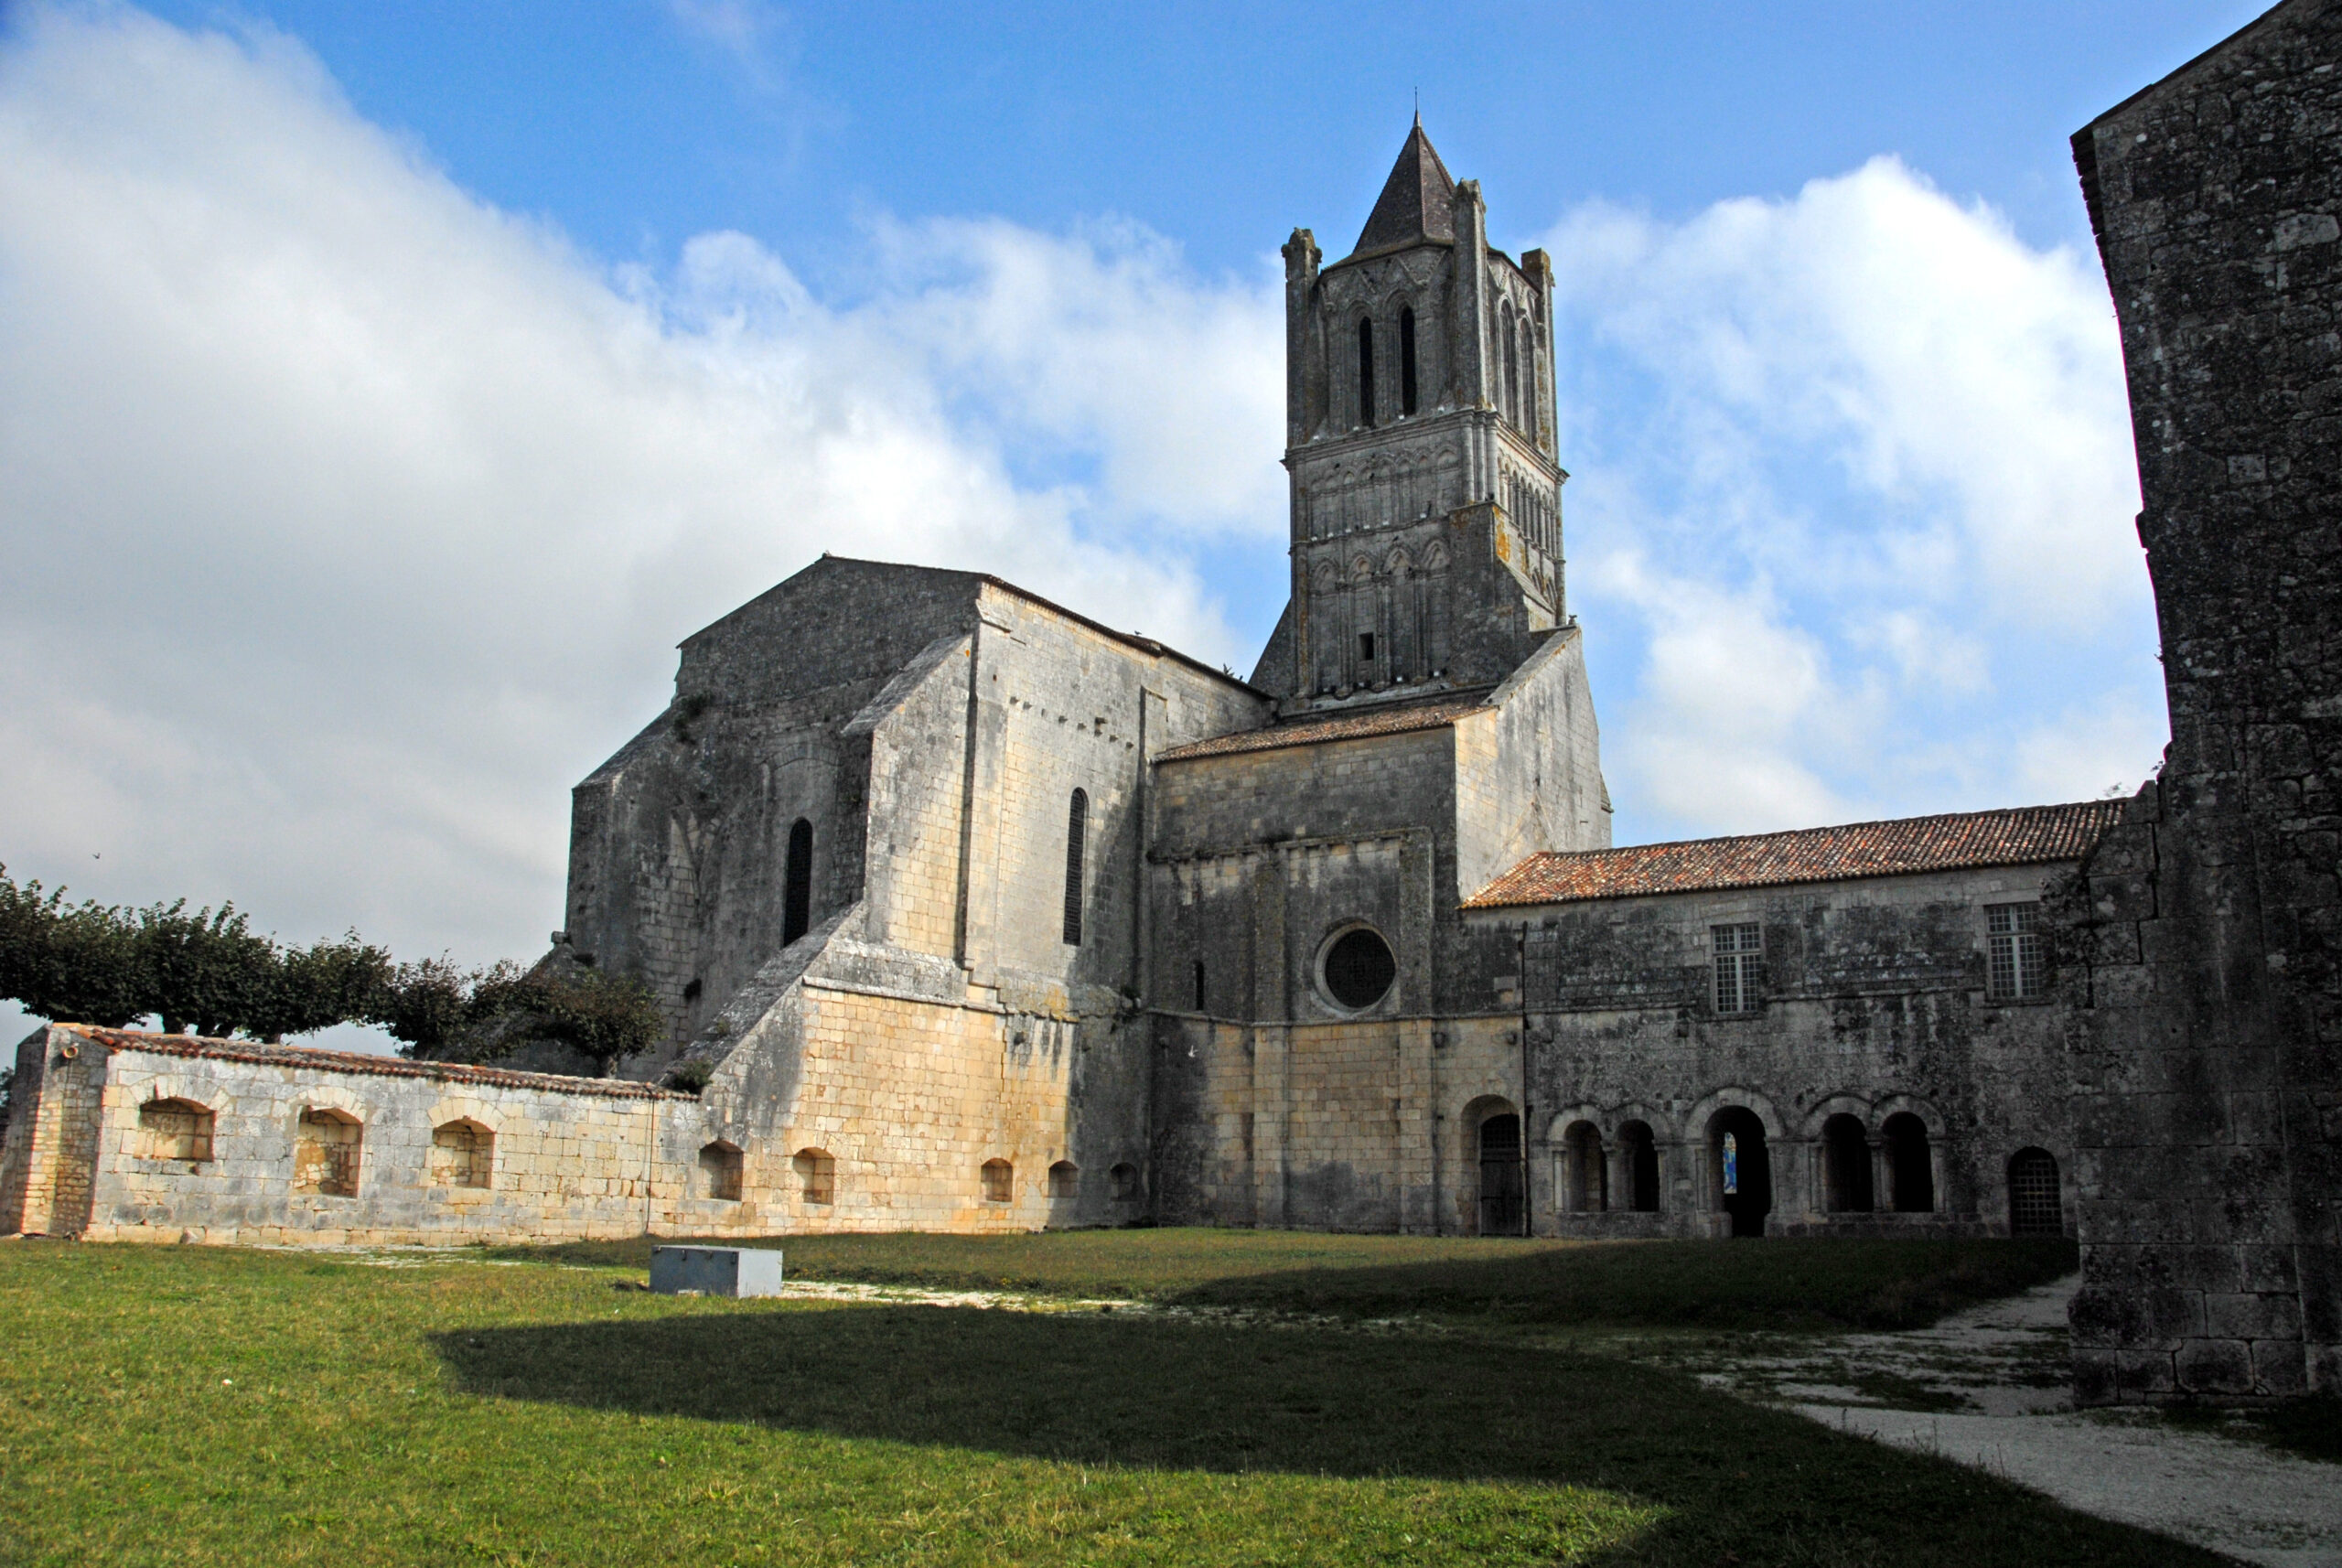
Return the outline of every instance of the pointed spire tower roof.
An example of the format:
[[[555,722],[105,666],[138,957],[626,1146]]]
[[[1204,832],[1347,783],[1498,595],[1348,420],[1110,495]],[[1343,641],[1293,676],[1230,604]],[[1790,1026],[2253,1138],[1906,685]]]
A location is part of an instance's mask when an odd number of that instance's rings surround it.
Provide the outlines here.
[[[1456,185],[1422,128],[1418,116],[1353,251],[1358,253],[1426,241],[1453,242],[1454,235],[1451,202]]]

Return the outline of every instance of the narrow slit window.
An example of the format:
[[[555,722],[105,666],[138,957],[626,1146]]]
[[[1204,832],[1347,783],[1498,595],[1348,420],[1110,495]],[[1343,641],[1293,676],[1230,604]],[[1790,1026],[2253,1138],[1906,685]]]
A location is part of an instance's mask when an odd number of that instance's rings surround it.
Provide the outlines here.
[[[1415,315],[1410,306],[1402,310],[1399,325],[1402,413],[1413,415],[1418,410],[1418,382]]]
[[[1207,1003],[1208,993],[1206,964],[1198,959],[1193,965],[1194,998],[1194,1011],[1200,1013],[1208,1011]]]
[[[1360,661],[1371,663],[1375,656],[1375,635],[1371,632],[1360,632],[1359,636],[1359,648]]]
[[[1062,940],[1066,945],[1080,946],[1082,939],[1083,886],[1087,808],[1087,792],[1078,789],[1072,792],[1069,807],[1065,870]]]
[[[800,818],[792,825],[789,833],[784,882],[784,947],[802,937],[810,928],[813,829],[809,819]]]
[[[1371,319],[1361,319],[1358,327],[1359,365],[1359,424],[1371,427],[1376,423],[1375,374],[1373,331]]]

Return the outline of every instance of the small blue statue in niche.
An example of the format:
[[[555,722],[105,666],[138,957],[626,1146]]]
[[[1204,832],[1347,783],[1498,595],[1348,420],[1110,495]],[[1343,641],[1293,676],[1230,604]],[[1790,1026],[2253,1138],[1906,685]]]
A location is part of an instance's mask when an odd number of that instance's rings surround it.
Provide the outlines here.
[[[1737,1195],[1737,1146],[1735,1134],[1727,1132],[1723,1138],[1723,1160],[1724,1193],[1728,1197]]]

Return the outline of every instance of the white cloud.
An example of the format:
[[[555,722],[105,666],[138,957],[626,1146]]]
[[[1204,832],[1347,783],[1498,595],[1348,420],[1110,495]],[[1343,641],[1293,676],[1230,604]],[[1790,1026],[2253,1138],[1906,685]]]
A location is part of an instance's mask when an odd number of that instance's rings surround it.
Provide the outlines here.
[[[1571,215],[1550,236],[1562,280],[1562,354],[1578,607],[1621,666],[1596,673],[1630,832],[1684,832],[2003,803],[2072,788],[2072,769],[2034,765],[2018,737],[2057,732],[2066,707],[2142,713],[2155,682],[2147,585],[2132,523],[2138,503],[2118,335],[2093,257],[2027,245],[1988,207],[1955,203],[1893,158],[1880,158],[1781,200],[1732,199],[1673,224],[1595,203]],[[2160,740],[2136,724],[2100,740],[2146,749],[2129,771],[2143,773]]]
[[[874,239],[875,292],[851,308],[824,307],[774,255],[740,234],[694,240],[671,273],[605,270],[545,228],[490,209],[352,111],[309,54],[280,35],[180,31],[130,9],[31,10],[0,55],[0,618],[10,656],[0,662],[0,861],[113,901],[231,895],[290,939],[358,928],[410,953],[526,954],[558,917],[568,786],[659,710],[677,640],[826,550],[983,568],[1215,660],[1249,660],[1192,571],[1154,543],[1162,526],[1253,534],[1275,513],[1278,367],[1245,343],[1276,306],[1266,286],[1195,281],[1162,243],[1127,229],[1062,239],[994,225],[933,224]],[[1068,472],[1032,481],[1010,443],[1035,428],[1066,450]],[[1179,426],[1168,437],[1133,413],[1153,397]]]

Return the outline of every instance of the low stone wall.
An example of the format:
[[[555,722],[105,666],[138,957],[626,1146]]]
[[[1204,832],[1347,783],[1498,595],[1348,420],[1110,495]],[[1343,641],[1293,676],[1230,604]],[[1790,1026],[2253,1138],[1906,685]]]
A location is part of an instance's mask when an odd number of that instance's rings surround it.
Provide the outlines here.
[[[32,1035],[18,1048],[13,1108],[0,1151],[0,1230],[119,1240],[365,1243],[582,1239],[711,1229],[685,1212],[702,1143],[696,1099],[640,1085],[230,1041],[56,1026]]]

